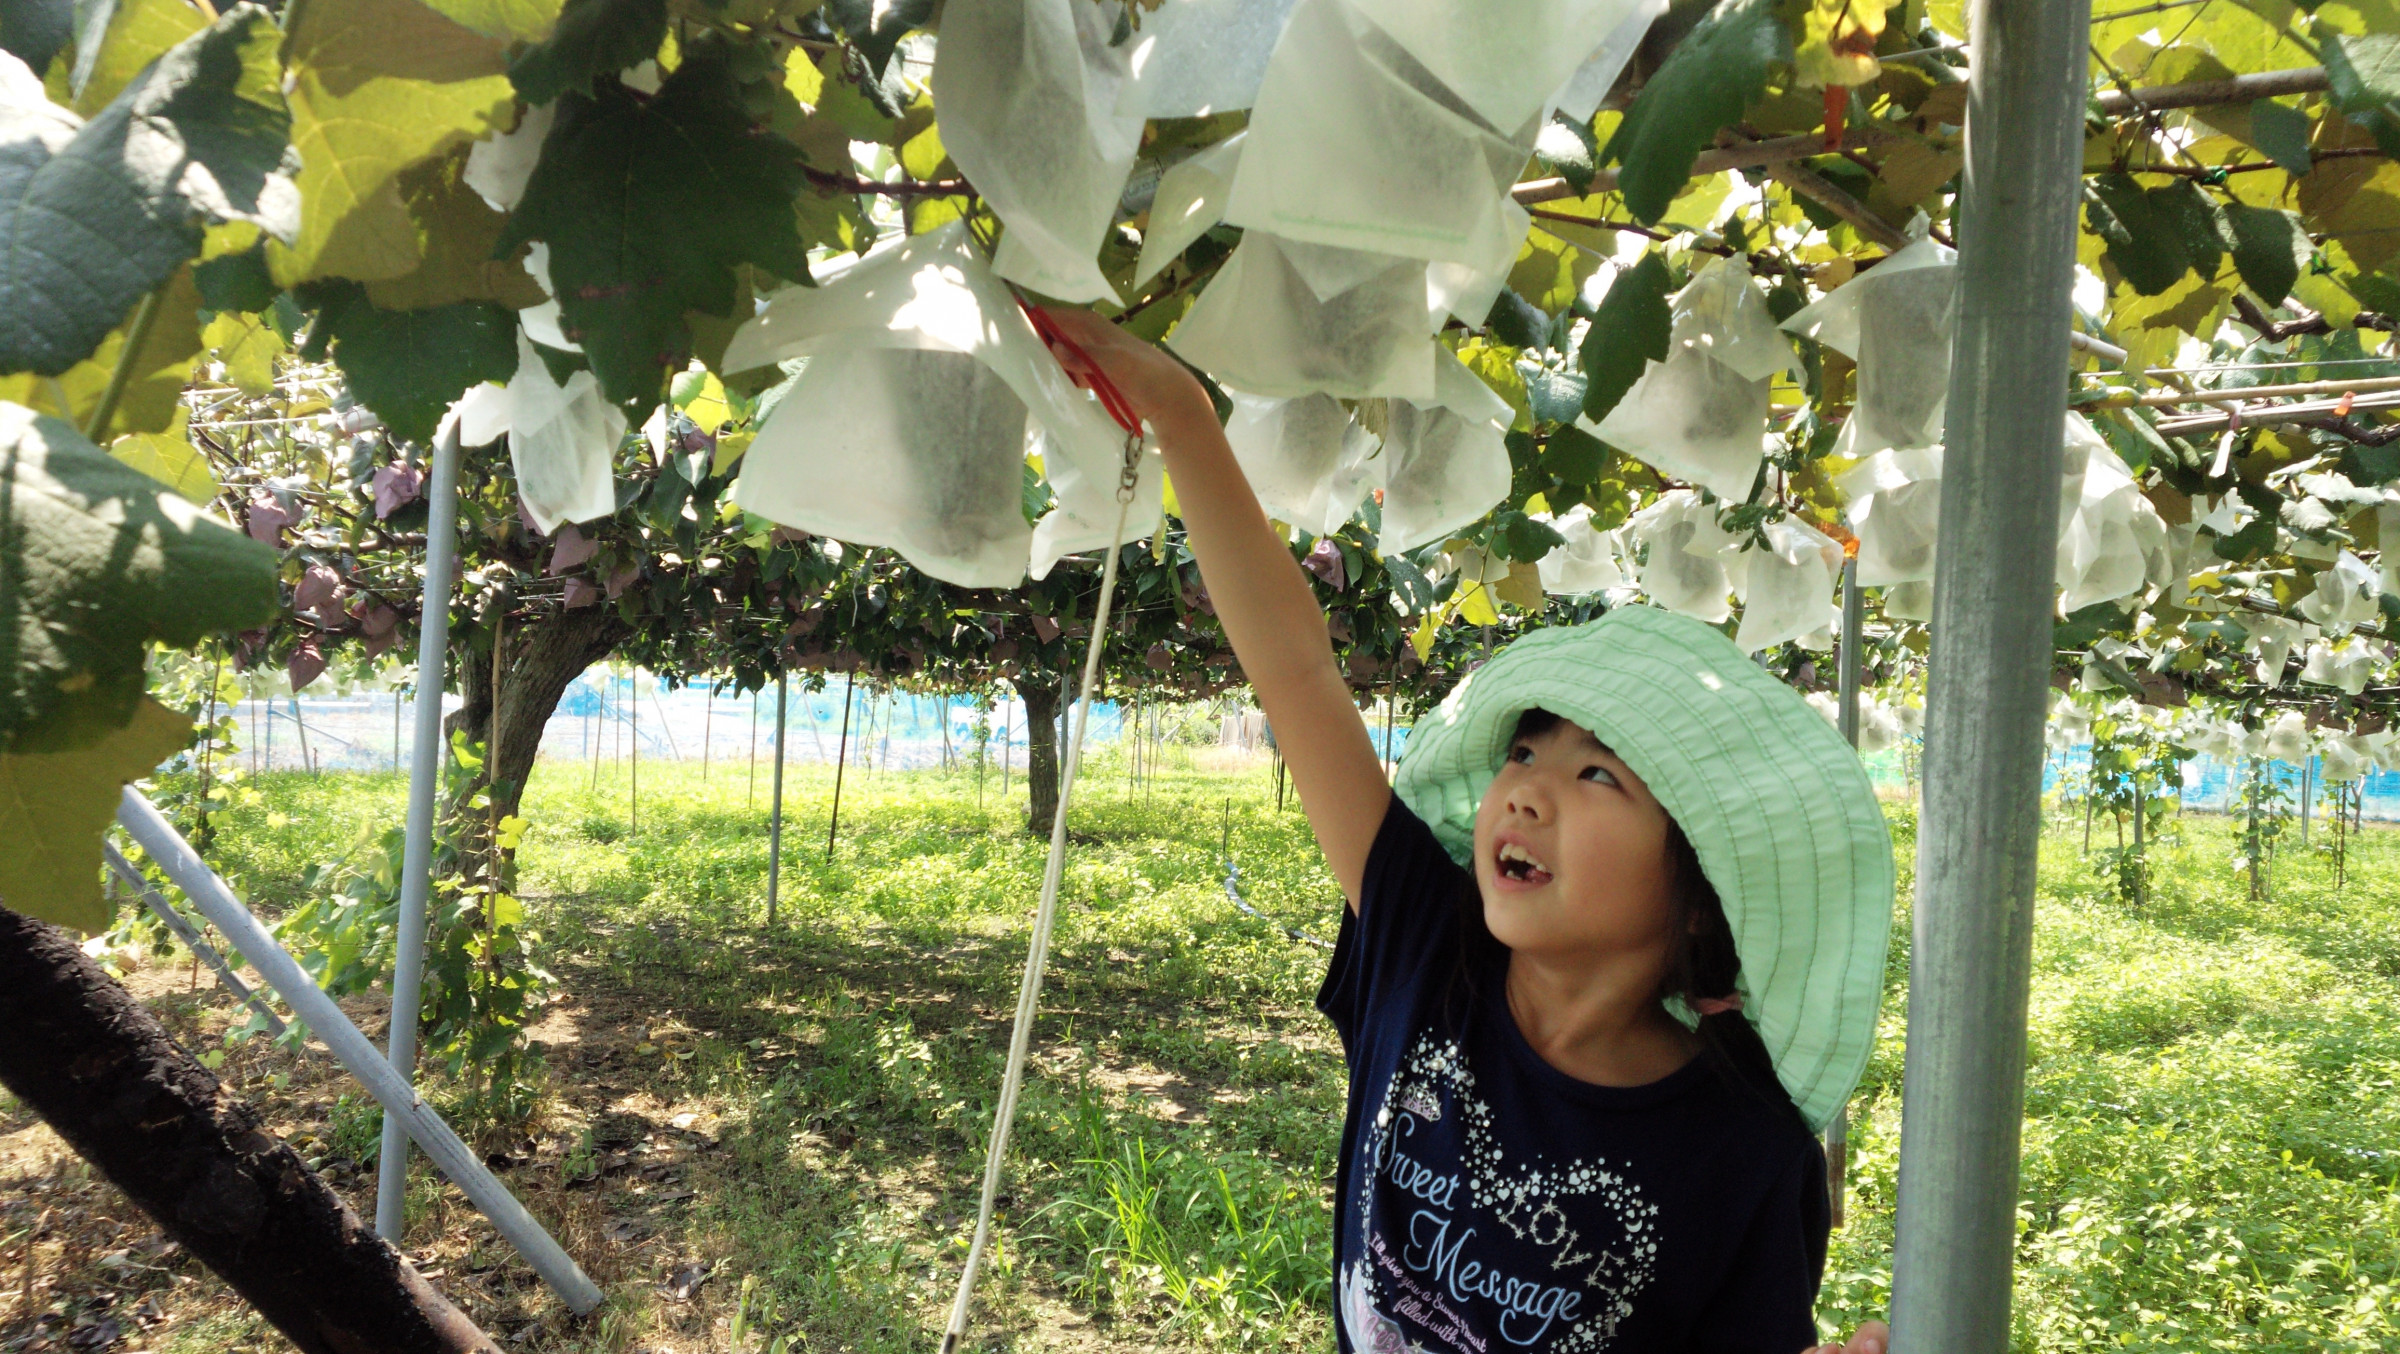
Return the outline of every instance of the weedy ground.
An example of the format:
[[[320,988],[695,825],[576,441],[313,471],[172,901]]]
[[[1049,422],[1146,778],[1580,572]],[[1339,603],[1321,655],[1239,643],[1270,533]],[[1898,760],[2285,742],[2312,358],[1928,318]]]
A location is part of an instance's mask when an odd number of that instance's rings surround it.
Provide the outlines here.
[[[419,1169],[405,1248],[504,1347],[554,1351],[885,1351],[935,1348],[964,1253],[1044,844],[1023,834],[1023,788],[963,773],[851,774],[828,859],[829,773],[792,769],[777,923],[765,922],[767,784],[739,766],[644,765],[638,818],[621,774],[546,762],[532,789],[521,879],[556,986],[533,1035],[545,1058],[532,1122],[479,1130],[490,1161],[611,1294],[598,1316],[572,1320],[456,1192]],[[2273,896],[2253,902],[2222,821],[2186,817],[2158,845],[2149,897],[2128,906],[2081,852],[2081,816],[2061,812],[2046,839],[2032,1001],[2016,1346],[2035,1349],[2367,1351],[2400,1343],[2400,833],[2375,826],[2347,841],[2347,887],[2334,888],[2331,859],[2288,838],[2271,871]],[[1330,1179],[1344,1093],[1339,1051],[1311,1004],[1325,956],[1279,927],[1331,938],[1340,905],[1299,816],[1260,769],[1182,765],[1135,786],[1107,748],[1087,764],[1036,1048],[971,1349],[1327,1348]],[[286,1347],[21,1108],[0,1099],[0,1351],[138,1349],[177,1354]],[[226,1046],[231,1005],[179,955],[130,959],[128,980],[361,1209],[371,1208],[376,1113],[329,1061],[256,1041]],[[1881,1039],[1855,1108],[1848,1223],[1835,1237],[1820,1314],[1829,1328],[1882,1312],[1888,1297],[1914,818],[1891,804],[1904,892]],[[391,776],[267,776],[260,802],[221,822],[217,862],[266,913],[289,906],[300,873],[401,812]],[[1248,897],[1274,924],[1238,912],[1221,886],[1228,840]],[[370,998],[354,1014],[380,1038],[381,1010]]]

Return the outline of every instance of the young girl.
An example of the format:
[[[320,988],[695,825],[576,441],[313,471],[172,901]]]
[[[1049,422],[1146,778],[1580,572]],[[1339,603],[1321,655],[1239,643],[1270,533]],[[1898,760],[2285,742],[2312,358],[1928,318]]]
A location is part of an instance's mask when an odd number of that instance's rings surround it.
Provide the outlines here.
[[[1857,758],[1824,720],[1707,626],[1651,607],[1623,607],[1586,626],[1537,631],[1492,658],[1419,725],[1390,785],[1336,662],[1312,590],[1247,486],[1200,386],[1178,362],[1084,311],[1052,315],[1083,352],[1058,355],[1080,382],[1102,372],[1154,430],[1217,615],[1274,730],[1310,823],[1349,907],[1318,1003],[1340,1032],[1351,1077],[1335,1201],[1337,1342],[1356,1354],[1679,1351],[1797,1354],[1816,1345],[1813,1308],[1830,1227],[1825,1162],[1815,1136],[1854,1088],[1873,1038],[1893,896],[1890,839]],[[1847,1350],[1881,1354],[1884,1330],[1868,1322]]]

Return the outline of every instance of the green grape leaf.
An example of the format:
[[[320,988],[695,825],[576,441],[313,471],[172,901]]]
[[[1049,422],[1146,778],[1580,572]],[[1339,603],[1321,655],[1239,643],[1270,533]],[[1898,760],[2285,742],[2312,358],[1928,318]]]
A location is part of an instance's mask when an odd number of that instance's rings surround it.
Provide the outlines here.
[[[0,8],[0,49],[18,57],[37,75],[47,70],[60,51],[70,48],[73,39],[74,7],[72,0],[7,0]]]
[[[1748,105],[1764,94],[1771,71],[1794,55],[1789,31],[1777,13],[1777,0],[1733,0],[1712,10],[1673,51],[1646,84],[1603,150],[1601,160],[1622,166],[1618,186],[1632,215],[1643,224],[1656,223],[1689,179],[1694,161],[1723,128],[1739,121]]]
[[[1599,481],[1613,454],[1606,443],[1570,423],[1559,427],[1548,438],[1541,460],[1542,469],[1567,485],[1588,486]]]
[[[543,42],[560,22],[561,0],[425,0],[427,7],[478,34],[503,41]]]
[[[429,443],[449,405],[475,383],[509,380],[517,369],[516,316],[505,307],[489,302],[465,302],[412,310],[385,310],[374,305],[362,285],[338,280],[304,286],[303,302],[315,304],[319,314],[304,356],[329,350],[355,395],[401,439]]]
[[[1498,538],[1508,559],[1530,563],[1537,562],[1555,548],[1564,544],[1564,537],[1548,524],[1534,519],[1519,510],[1500,513]]]
[[[1504,287],[1496,298],[1483,326],[1494,339],[1513,348],[1538,351],[1546,346],[1549,330],[1549,316],[1514,291]]]
[[[2191,252],[2172,215],[2127,173],[2115,172],[2095,177],[2088,185],[2087,224],[2106,244],[2105,257],[2141,296],[2155,296],[2175,285],[2192,266]]]
[[[2329,88],[2336,106],[2347,114],[2370,113],[2400,98],[2400,34],[2383,33],[2343,35],[2321,25],[2316,29]]]
[[[2314,252],[2305,225],[2297,214],[2271,208],[2232,204],[2224,210],[2235,241],[2232,257],[2243,281],[2267,305],[2279,305],[2287,296]]]
[[[247,220],[287,234],[298,220],[292,182],[281,173],[288,123],[274,86],[274,26],[264,11],[244,4],[168,52],[86,124],[56,105],[0,107],[0,223],[12,244],[0,257],[0,312],[12,317],[0,330],[0,370],[59,375],[89,356],[143,295],[157,287],[201,248],[204,220]]]
[[[2362,273],[2347,280],[2348,289],[2361,303],[2362,307],[2387,317],[2400,316],[2400,280],[2383,273]],[[2394,541],[2394,548],[2400,548],[2400,541]]]
[[[2252,141],[2271,161],[2295,177],[2309,173],[2313,163],[2309,145],[2311,122],[2306,113],[2270,99],[2258,99],[2249,104],[2249,127]]]
[[[1517,367],[1524,380],[1530,413],[1535,421],[1546,423],[1571,423],[1581,412],[1589,382],[1578,370],[1542,367],[1522,359]]]
[[[1579,366],[1589,379],[1584,401],[1584,414],[1595,422],[1605,417],[1640,377],[1646,362],[1666,359],[1672,324],[1667,297],[1673,283],[1663,253],[1653,249],[1631,268],[1620,273],[1601,302],[1578,353]]]
[[[932,18],[936,0],[892,0],[879,4],[872,0],[826,0],[825,16],[838,26],[862,55],[877,79],[882,79],[891,55],[900,39]]]
[[[142,695],[124,725],[104,732],[90,745],[64,751],[0,752],[0,852],[0,903],[20,913],[90,934],[108,930],[114,915],[100,884],[103,837],[116,812],[124,785],[149,774],[159,763],[189,745],[192,725],[188,718]]]
[[[150,643],[189,646],[204,636],[264,623],[277,607],[276,554],[94,446],[66,423],[15,404],[0,404],[0,750],[53,753],[88,746],[107,730],[124,726],[144,688],[144,661]]]
[[[271,306],[280,290],[271,278],[262,245],[243,252],[221,255],[194,265],[193,279],[203,304],[213,311],[256,313]]]
[[[656,57],[666,33],[667,10],[665,0],[568,0],[559,13],[555,29],[546,40],[517,54],[509,62],[509,76],[519,96],[531,105],[547,104],[566,92],[589,95],[594,81]]]
[[[550,245],[550,269],[568,334],[581,344],[608,398],[643,414],[661,398],[668,375],[687,366],[693,345],[685,311],[730,315],[740,297],[735,269],[748,262],[787,279],[808,276],[793,200],[804,182],[792,145],[754,126],[721,58],[696,49],[653,97],[645,99],[605,82],[593,98],[567,95],[521,203],[498,242],[502,251],[539,238]]]
[[[372,281],[403,277],[421,263],[421,243],[398,184],[399,172],[460,142],[476,139],[508,124],[515,97],[505,71],[505,46],[411,0],[312,0],[294,11],[284,53],[294,146],[301,156],[302,222],[289,247],[269,244],[269,262],[282,287],[327,275]]]
[[[2224,255],[2239,245],[2216,201],[2190,179],[2180,179],[2168,185],[2149,189],[2145,194],[2156,213],[2172,225],[2189,256],[2193,268],[2203,280],[2215,278]]]
[[[422,262],[403,278],[367,283],[369,299],[379,308],[393,310],[419,309],[467,301],[493,301],[516,310],[538,305],[549,299],[524,266],[521,249],[497,255],[493,248],[506,219],[462,180],[468,150],[462,146],[443,156],[415,165],[398,176],[398,187],[423,240]]]
[[[87,70],[78,52],[78,67],[83,79],[69,106],[77,115],[89,118],[102,109],[152,62],[170,48],[206,26],[208,21],[197,8],[178,0],[117,0],[107,17],[105,32]]]
[[[1591,127],[1558,116],[1541,128],[1536,141],[1535,155],[1544,168],[1562,178],[1580,194],[1588,193],[1597,169],[1598,148]]]

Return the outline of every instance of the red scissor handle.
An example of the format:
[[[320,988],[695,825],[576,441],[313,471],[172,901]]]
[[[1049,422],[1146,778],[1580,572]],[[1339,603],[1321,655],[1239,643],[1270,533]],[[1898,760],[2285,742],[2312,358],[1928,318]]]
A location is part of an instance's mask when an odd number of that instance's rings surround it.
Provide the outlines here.
[[[1061,330],[1042,308],[1031,304],[1020,293],[1015,299],[1044,342],[1062,346],[1083,364],[1087,372],[1089,385],[1104,409],[1118,426],[1129,435],[1139,435],[1142,423],[1128,401],[1084,350]]]

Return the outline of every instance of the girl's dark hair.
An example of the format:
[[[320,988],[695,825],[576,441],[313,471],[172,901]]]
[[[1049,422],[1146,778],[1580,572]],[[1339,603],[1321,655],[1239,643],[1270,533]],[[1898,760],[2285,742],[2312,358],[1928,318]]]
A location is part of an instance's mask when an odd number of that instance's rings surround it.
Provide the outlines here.
[[[1703,999],[1733,996],[1740,965],[1731,929],[1720,899],[1681,826],[1670,820],[1665,848],[1671,872],[1675,932],[1681,941],[1670,954],[1657,999],[1679,998],[1692,1007]],[[1735,1086],[1760,1097],[1798,1117],[1798,1111],[1775,1074],[1771,1058],[1754,1026],[1739,1010],[1703,1016],[1697,1028],[1705,1046],[1702,1056]],[[1467,896],[1460,909],[1461,955],[1485,954],[1500,944],[1483,922],[1480,892],[1470,873]],[[1521,714],[1510,741],[1538,736],[1562,721],[1562,716],[1536,707]],[[1475,964],[1463,962],[1455,968],[1449,1004],[1454,1019],[1461,1009],[1459,977],[1463,976],[1467,996],[1473,994]]]

